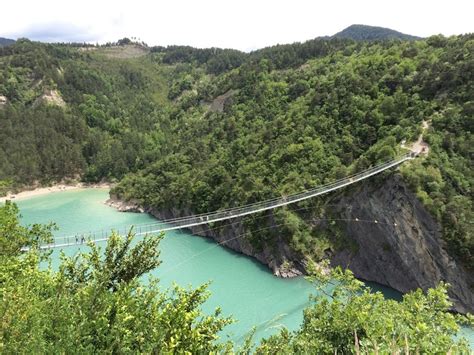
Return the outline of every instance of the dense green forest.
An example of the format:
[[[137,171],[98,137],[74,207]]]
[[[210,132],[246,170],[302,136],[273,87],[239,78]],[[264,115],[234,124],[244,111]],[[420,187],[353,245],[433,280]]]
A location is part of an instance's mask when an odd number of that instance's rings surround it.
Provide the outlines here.
[[[179,74],[173,76],[169,97],[176,101],[170,112],[172,136],[163,158],[136,174],[127,175],[114,191],[125,198],[134,198],[158,210],[173,207],[189,207],[197,213],[254,202],[280,195],[285,195],[331,181],[400,153],[400,141],[413,141],[419,136],[422,119],[432,123],[426,138],[432,147],[429,157],[418,161],[403,170],[406,180],[435,217],[443,223],[445,237],[452,252],[468,265],[473,265],[474,241],[470,224],[473,218],[472,199],[472,107],[473,87],[472,36],[452,38],[433,37],[425,41],[364,43],[317,40],[305,44],[271,47],[250,55],[247,61],[238,68],[215,77],[195,68],[196,59],[181,63]],[[305,255],[321,257],[322,248],[318,244],[337,244],[337,240],[325,240],[304,222],[300,215],[290,210],[280,210],[275,212],[276,222],[289,226],[283,232],[279,228],[278,235],[285,233],[291,246]],[[231,93],[222,113],[209,110],[205,103],[225,92]],[[249,237],[257,246],[271,245],[274,234],[256,234]],[[309,48],[307,56],[312,58],[301,64],[305,46]],[[317,204],[313,209],[315,216],[322,211]]]
[[[13,44],[15,41],[11,39],[0,37],[0,46],[7,46]]]
[[[361,25],[356,24],[348,27],[332,36],[332,38],[346,38],[363,41],[367,40],[371,41],[376,40],[398,39],[405,40],[417,40],[422,39],[419,37],[405,34],[388,28],[373,26]]]
[[[401,153],[400,142],[414,141],[420,133],[423,120],[431,123],[426,138],[431,147],[430,154],[402,169],[403,176],[418,197],[441,224],[449,251],[468,267],[474,265],[473,206],[472,186],[474,179],[473,161],[474,75],[474,35],[451,37],[435,36],[419,41],[385,41],[363,42],[346,39],[317,39],[305,42],[266,48],[248,54],[228,49],[199,49],[178,46],[145,48],[140,53],[116,59],[107,48],[44,44],[24,40],[0,49],[0,95],[7,101],[0,107],[0,193],[27,185],[46,184],[63,179],[81,179],[89,182],[120,181],[114,192],[126,199],[135,199],[152,208],[186,207],[197,213],[254,202],[267,198],[288,194],[331,181]],[[275,212],[275,219],[288,227],[279,231],[295,251],[320,259],[322,247],[313,241],[318,232],[308,225],[296,210],[286,209]],[[248,237],[257,248],[272,245],[274,234],[255,234]],[[336,231],[316,240],[334,247],[338,243]],[[323,202],[314,201],[300,207],[311,207],[314,214],[325,213]],[[259,221],[248,221],[250,230]],[[133,44],[121,41],[125,49]]]
[[[151,270],[159,266],[159,236],[151,236],[134,243],[131,232],[127,237],[112,235],[103,251],[91,243],[91,251],[70,257],[62,256],[60,264],[56,270],[46,266],[51,262],[50,253],[37,248],[38,243],[51,241],[53,225],[20,226],[16,204],[8,202],[0,207],[0,307],[0,354],[32,353],[96,353],[132,354],[140,353],[169,354],[248,353],[252,350],[259,354],[316,353],[469,353],[469,348],[465,340],[454,340],[461,324],[474,324],[474,319],[460,315],[454,315],[449,312],[450,303],[443,283],[425,294],[419,291],[405,295],[402,302],[386,300],[381,293],[372,293],[348,271],[337,269],[326,275],[312,269],[311,281],[326,294],[312,300],[305,312],[302,327],[293,333],[285,329],[255,346],[252,339],[252,329],[244,344],[238,345],[220,338],[220,331],[234,320],[221,316],[219,308],[212,314],[203,314],[201,307],[209,294],[205,284],[195,289],[175,287],[165,291],[156,279],[147,283],[139,282]],[[21,253],[21,247],[29,247],[29,252]]]

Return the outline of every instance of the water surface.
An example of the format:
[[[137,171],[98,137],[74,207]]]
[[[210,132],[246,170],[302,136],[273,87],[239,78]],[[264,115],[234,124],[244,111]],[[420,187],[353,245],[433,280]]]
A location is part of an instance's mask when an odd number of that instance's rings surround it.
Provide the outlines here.
[[[159,277],[162,287],[169,287],[175,282],[181,286],[197,286],[210,281],[211,298],[204,304],[204,311],[209,312],[219,306],[223,309],[223,316],[232,315],[238,322],[227,327],[224,336],[240,344],[245,335],[253,326],[257,326],[256,339],[261,339],[275,333],[283,326],[293,330],[298,328],[303,318],[302,310],[309,305],[309,295],[316,292],[313,286],[303,278],[283,279],[273,276],[266,267],[251,259],[221,247],[210,240],[181,231],[169,231],[160,244],[162,264],[152,274]],[[154,218],[146,214],[121,213],[103,203],[108,197],[108,189],[84,189],[59,192],[18,201],[24,224],[55,222],[59,228],[58,235],[73,234],[78,232],[123,227],[131,225],[157,222]],[[370,284],[379,289],[388,297],[399,298],[400,294],[393,290]],[[81,249],[86,250],[84,245],[65,248],[66,254],[72,255]],[[53,263],[57,266],[59,251],[53,252]],[[466,332],[472,344],[474,344],[474,332]]]
[[[178,231],[169,231],[160,244],[162,264],[152,274],[159,277],[162,287],[169,287],[175,282],[181,286],[197,286],[210,281],[211,296],[204,306],[204,311],[210,311],[220,306],[225,316],[232,315],[238,322],[227,327],[225,334],[238,343],[253,326],[257,326],[256,338],[266,337],[278,330],[282,325],[296,330],[302,319],[302,311],[309,303],[309,295],[314,293],[314,289],[304,278],[282,279],[273,276],[266,267],[251,259],[219,246],[211,240]],[[57,235],[72,234],[78,231],[85,231],[114,228],[136,224],[157,222],[154,218],[146,214],[122,213],[105,205],[104,201],[108,198],[108,189],[85,189],[59,192],[18,201],[24,224],[55,222],[59,228]],[[67,255],[72,255],[81,249],[86,250],[85,246],[74,246],[63,249]],[[59,252],[57,249],[53,255],[53,265],[57,265]]]

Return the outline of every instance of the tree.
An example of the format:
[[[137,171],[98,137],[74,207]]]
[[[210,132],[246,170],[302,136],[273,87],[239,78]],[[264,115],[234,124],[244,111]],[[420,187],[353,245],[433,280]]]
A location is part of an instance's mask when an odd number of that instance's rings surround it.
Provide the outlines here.
[[[206,353],[231,349],[229,343],[217,343],[218,332],[231,322],[231,318],[221,318],[219,308],[213,314],[204,316],[199,308],[207,297],[206,284],[194,289],[184,289],[177,286],[167,291],[160,290],[156,279],[147,284],[139,280],[148,272],[160,264],[158,247],[161,237],[149,236],[132,246],[134,235],[132,230],[125,238],[112,234],[104,251],[94,245],[90,245],[91,251],[69,258],[63,255],[59,270],[39,268],[40,256],[35,241],[51,236],[51,227],[45,226],[21,227],[18,222],[18,210],[14,204],[8,203],[0,208],[0,259],[2,267],[0,273],[0,316],[2,320],[0,327],[0,353],[30,352],[35,353],[163,353],[177,352]],[[29,252],[20,255],[19,245],[31,247]]]
[[[121,46],[123,45],[127,45],[132,43],[132,40],[126,37],[123,38],[117,41],[117,45]]]
[[[15,204],[7,200],[3,206],[0,205],[0,258],[19,257],[23,247],[37,248],[40,244],[49,243],[52,239],[51,231],[55,228],[55,224],[44,225],[36,224],[28,228],[21,226],[18,217],[19,210]]]
[[[262,341],[261,345],[256,350],[257,354],[313,353],[317,354],[328,353],[405,353],[469,353],[469,346],[465,340],[454,340],[459,328],[458,323],[474,325],[474,318],[470,316],[455,315],[449,312],[452,305],[448,298],[447,291],[448,285],[441,283],[437,288],[428,290],[426,294],[419,290],[406,294],[401,302],[385,299],[380,292],[374,293],[360,281],[356,280],[349,270],[343,271],[340,267],[328,272],[328,264],[317,266],[311,264],[311,275],[308,279],[313,282],[321,295],[313,298],[313,305],[305,309],[303,323],[299,329],[293,332],[284,329],[279,334]]]

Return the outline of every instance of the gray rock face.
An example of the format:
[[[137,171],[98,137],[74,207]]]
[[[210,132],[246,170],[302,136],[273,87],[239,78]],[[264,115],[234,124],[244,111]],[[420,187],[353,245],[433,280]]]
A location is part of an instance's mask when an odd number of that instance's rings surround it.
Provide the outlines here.
[[[253,257],[270,268],[275,275],[281,277],[294,277],[304,274],[304,266],[301,261],[303,258],[295,253],[282,238],[279,238],[276,244],[271,248],[265,248],[261,251],[256,250],[252,245],[245,237],[246,231],[239,217],[225,222],[223,227],[218,229],[204,225],[196,226],[188,228],[193,234],[211,238],[221,245],[248,256]],[[148,212],[157,218],[162,220],[192,215],[193,213],[188,209],[172,209],[164,211],[160,211],[149,209]],[[266,222],[262,220],[262,225],[275,225],[271,215]]]
[[[212,102],[210,106],[209,111],[214,112],[223,112],[225,108],[225,107],[229,102],[232,97],[239,91],[235,90],[230,90],[225,93],[215,98]]]
[[[474,276],[449,256],[445,250],[439,226],[418,200],[407,188],[399,176],[392,176],[376,188],[366,183],[354,193],[340,199],[338,208],[344,218],[351,219],[358,218],[359,222],[346,223],[346,235],[356,243],[358,247],[356,251],[345,250],[338,252],[332,257],[331,264],[350,268],[356,277],[386,285],[404,293],[417,288],[425,289],[436,286],[440,281],[451,283],[449,294],[455,305],[456,310],[463,313],[474,311]]]

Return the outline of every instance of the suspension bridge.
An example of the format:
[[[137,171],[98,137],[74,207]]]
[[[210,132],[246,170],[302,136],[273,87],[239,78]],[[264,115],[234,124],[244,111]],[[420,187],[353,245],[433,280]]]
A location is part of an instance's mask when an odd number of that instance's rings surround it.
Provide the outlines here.
[[[350,176],[345,177],[336,181],[294,194],[266,200],[251,204],[196,215],[164,220],[152,224],[134,225],[135,235],[142,235],[158,233],[172,230],[188,228],[195,226],[227,220],[250,215],[288,205],[292,204],[337,190],[358,182],[380,173],[386,170],[399,165],[418,156],[418,152],[411,152],[388,161],[377,165]],[[53,242],[40,245],[40,249],[62,248],[72,246],[76,246],[91,242],[95,243],[109,240],[110,231],[99,231],[82,233],[54,238]],[[131,227],[120,230],[113,229],[118,233],[123,235],[128,233]],[[22,250],[27,251],[27,246]]]

